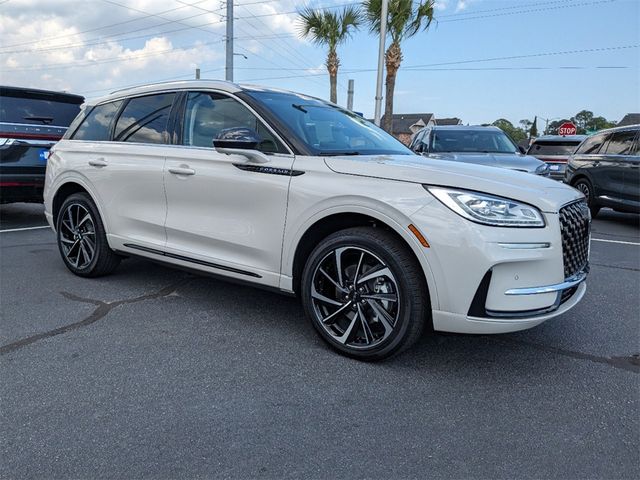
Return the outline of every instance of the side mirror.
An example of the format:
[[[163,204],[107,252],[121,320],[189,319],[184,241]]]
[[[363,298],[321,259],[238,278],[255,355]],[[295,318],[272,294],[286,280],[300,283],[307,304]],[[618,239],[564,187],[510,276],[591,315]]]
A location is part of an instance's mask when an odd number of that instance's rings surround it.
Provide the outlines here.
[[[245,157],[249,162],[258,163],[265,163],[269,162],[269,157],[256,149],[262,141],[257,133],[253,129],[242,127],[235,127],[221,130],[213,141],[213,145],[218,153],[230,155],[240,155]]]
[[[518,149],[521,154],[526,154],[526,150],[520,145],[518,145]]]
[[[232,149],[255,150],[257,146],[262,142],[257,132],[249,128],[243,127],[234,127],[221,130],[213,141],[214,148]]]

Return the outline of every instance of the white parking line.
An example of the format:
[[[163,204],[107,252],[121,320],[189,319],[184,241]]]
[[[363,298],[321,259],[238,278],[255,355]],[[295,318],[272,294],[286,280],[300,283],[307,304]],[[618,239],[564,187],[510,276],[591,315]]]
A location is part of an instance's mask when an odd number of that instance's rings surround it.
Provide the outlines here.
[[[0,230],[0,233],[14,232],[32,230],[50,228],[48,225],[46,226],[41,226],[29,227],[10,229]]]
[[[612,243],[630,245],[640,246],[640,243],[624,241],[613,240],[603,239],[592,238],[591,240],[593,241],[600,242]]]

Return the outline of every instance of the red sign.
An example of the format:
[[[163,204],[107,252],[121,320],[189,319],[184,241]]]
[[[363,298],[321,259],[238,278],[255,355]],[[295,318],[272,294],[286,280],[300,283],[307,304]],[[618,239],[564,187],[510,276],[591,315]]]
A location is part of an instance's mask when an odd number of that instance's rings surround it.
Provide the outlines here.
[[[569,122],[564,122],[558,129],[558,134],[562,136],[572,135],[576,135],[577,130],[576,126],[573,123]]]

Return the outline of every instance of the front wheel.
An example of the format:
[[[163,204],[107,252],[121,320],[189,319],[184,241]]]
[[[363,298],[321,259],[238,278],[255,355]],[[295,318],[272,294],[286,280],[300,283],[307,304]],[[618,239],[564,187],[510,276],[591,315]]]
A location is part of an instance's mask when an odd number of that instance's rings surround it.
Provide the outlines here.
[[[596,205],[595,201],[594,192],[591,182],[585,178],[582,178],[573,183],[574,188],[575,188],[585,195],[585,197],[588,206],[591,212],[592,217],[595,218],[600,210],[600,206]]]
[[[322,338],[333,348],[346,355],[363,360],[377,360],[389,357],[409,347],[419,338],[429,314],[429,303],[428,293],[422,270],[412,253],[402,241],[390,233],[376,228],[359,227],[339,231],[326,238],[314,249],[305,266],[302,282],[302,300],[307,315]]]
[[[56,222],[57,243],[63,260],[68,269],[75,274],[84,277],[95,277],[105,275],[112,272],[120,262],[121,258],[109,248],[104,227],[95,204],[89,195],[84,193],[77,193],[68,197],[64,202],[59,211]]]

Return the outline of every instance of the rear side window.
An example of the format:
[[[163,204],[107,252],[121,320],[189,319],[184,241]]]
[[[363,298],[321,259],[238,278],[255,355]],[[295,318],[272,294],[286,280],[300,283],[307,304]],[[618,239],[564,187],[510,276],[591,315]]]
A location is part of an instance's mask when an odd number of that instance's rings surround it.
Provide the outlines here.
[[[150,143],[155,144],[168,143],[167,124],[175,93],[169,93],[131,98],[117,120],[114,137],[114,141],[140,143]]]
[[[636,131],[623,131],[613,133],[606,149],[606,154],[613,155],[632,155],[634,148],[634,140],[636,135]]]
[[[69,103],[62,101],[52,99],[42,98],[33,98],[14,96],[7,96],[3,95],[0,99],[0,122],[68,127],[72,121],[80,111],[80,103]]]
[[[73,133],[71,138],[75,140],[100,141],[108,141],[110,138],[110,129],[113,118],[121,106],[122,101],[117,101],[96,106],[87,114],[77,130]]]
[[[598,134],[600,135],[595,135],[585,140],[579,147],[576,151],[576,154],[597,154],[600,150],[606,138],[606,134]]]

